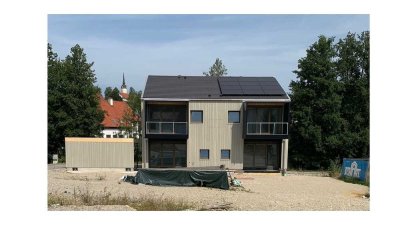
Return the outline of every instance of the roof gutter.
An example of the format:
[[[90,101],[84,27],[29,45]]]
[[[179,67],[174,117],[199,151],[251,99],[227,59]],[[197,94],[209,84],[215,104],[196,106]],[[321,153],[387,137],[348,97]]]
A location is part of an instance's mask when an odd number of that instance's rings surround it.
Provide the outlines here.
[[[291,102],[290,98],[288,99],[191,99],[173,98],[142,98],[142,100],[149,101],[180,101],[184,102],[193,101],[237,101],[256,102]]]

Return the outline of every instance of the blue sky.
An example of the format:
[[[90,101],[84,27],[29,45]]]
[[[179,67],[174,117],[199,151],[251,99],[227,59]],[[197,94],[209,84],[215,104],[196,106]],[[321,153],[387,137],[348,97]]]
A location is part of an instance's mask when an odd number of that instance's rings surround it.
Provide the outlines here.
[[[106,86],[120,87],[124,72],[128,87],[133,86],[136,90],[143,90],[147,75],[200,75],[212,65],[217,57],[221,59],[228,70],[228,76],[275,76],[281,84],[285,91],[289,91],[289,83],[296,78],[292,71],[296,69],[298,60],[305,55],[306,50],[320,35],[333,36],[337,39],[345,37],[348,31],[359,33],[369,29],[369,15],[364,15],[48,15],[48,42],[52,44],[54,50],[62,58],[69,54],[70,48],[76,44],[84,48],[89,61],[93,61],[98,86],[104,91]]]

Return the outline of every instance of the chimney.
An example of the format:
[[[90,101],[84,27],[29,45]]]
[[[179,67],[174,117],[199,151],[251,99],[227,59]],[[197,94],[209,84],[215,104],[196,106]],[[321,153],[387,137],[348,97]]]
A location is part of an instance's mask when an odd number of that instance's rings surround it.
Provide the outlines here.
[[[113,98],[109,97],[111,98],[108,98],[108,101],[109,105],[113,106]]]

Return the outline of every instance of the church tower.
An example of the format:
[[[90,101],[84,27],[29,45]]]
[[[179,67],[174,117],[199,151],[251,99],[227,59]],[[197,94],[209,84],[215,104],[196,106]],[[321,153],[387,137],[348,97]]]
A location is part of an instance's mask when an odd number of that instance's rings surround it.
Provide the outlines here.
[[[128,91],[125,83],[124,72],[123,75],[123,82],[121,88],[121,93],[129,94],[128,93]]]

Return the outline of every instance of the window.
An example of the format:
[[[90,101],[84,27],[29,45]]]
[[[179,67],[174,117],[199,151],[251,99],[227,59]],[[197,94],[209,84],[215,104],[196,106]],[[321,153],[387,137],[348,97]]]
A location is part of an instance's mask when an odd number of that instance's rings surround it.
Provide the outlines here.
[[[113,138],[117,138],[117,134],[113,134]]]
[[[230,150],[228,149],[221,149],[221,159],[230,159]]]
[[[111,138],[111,135],[106,135],[106,138]]]
[[[191,111],[191,122],[193,122],[202,123],[203,121],[203,111]]]
[[[209,159],[209,149],[200,149],[200,159]]]
[[[240,123],[240,112],[238,111],[228,111],[228,122],[231,123]]]

